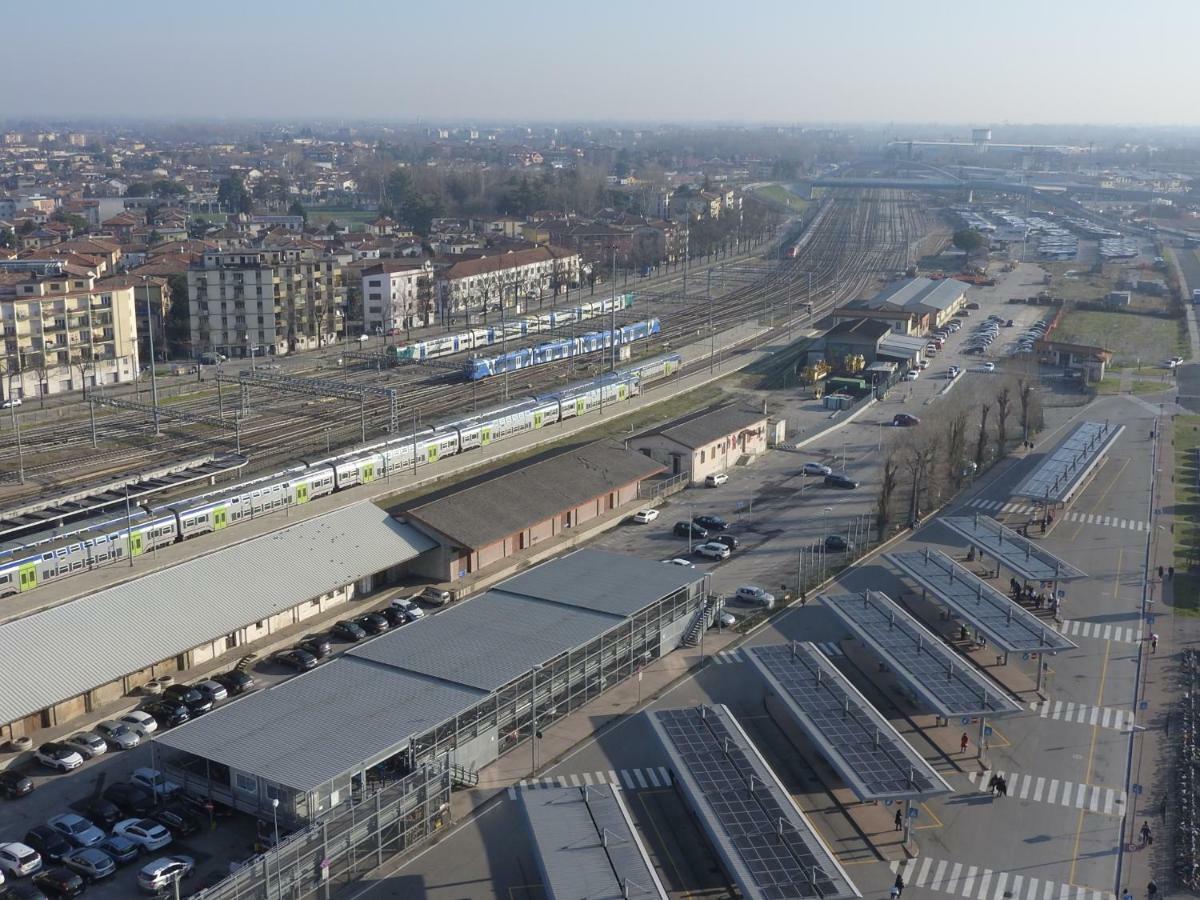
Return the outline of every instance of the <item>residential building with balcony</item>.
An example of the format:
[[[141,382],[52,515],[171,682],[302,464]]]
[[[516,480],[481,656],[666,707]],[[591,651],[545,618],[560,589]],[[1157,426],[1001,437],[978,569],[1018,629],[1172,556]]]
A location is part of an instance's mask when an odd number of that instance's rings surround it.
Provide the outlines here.
[[[216,351],[231,357],[248,357],[253,353],[285,354],[335,344],[344,330],[345,287],[342,266],[337,260],[312,248],[294,248],[217,250],[204,253],[201,261],[187,270],[191,338],[193,353]]]
[[[434,271],[431,261],[427,260],[384,260],[363,270],[361,291],[365,333],[389,333],[432,324],[434,316]]]
[[[555,294],[557,289],[580,284],[581,258],[578,252],[554,246],[545,246],[462,260],[444,269],[438,277],[436,294],[438,313],[441,321],[475,310],[499,309],[501,304],[519,311],[530,301]]]
[[[87,275],[66,274],[32,278],[16,286],[16,297],[0,300],[0,317],[4,332],[2,396],[29,399],[63,393],[93,385],[133,382],[139,369],[136,321],[133,286],[121,284],[104,284]]]

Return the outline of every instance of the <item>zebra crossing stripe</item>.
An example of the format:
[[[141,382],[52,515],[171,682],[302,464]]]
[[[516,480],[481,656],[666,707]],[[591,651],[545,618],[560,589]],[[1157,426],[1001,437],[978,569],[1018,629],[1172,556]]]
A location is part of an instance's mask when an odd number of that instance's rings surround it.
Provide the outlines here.
[[[651,768],[612,770],[543,776],[538,778],[522,780],[508,788],[509,797],[515,798],[518,791],[551,788],[579,788],[609,784],[618,784],[628,790],[643,789],[650,787],[670,787],[672,780],[668,769],[665,765]]]
[[[1105,787],[1052,779],[1047,783],[1044,777],[1036,777],[1029,774],[987,770],[982,773],[968,772],[968,779],[981,792],[992,792],[989,783],[993,775],[1006,778],[1009,796],[1018,799],[1076,808],[1095,813],[1120,816],[1124,814],[1126,799],[1124,792]]]
[[[923,856],[919,859],[910,859],[903,862],[894,859],[888,863],[892,875],[900,874],[906,886],[914,886],[976,900],[1063,900],[1115,900],[1116,895],[1111,892],[1014,873]]]

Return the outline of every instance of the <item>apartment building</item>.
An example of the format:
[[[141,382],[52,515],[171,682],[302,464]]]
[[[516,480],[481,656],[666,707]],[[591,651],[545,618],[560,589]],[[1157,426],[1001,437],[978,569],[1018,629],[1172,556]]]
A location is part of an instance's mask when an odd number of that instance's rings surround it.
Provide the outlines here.
[[[210,250],[187,273],[192,348],[195,353],[214,351],[233,357],[248,357],[253,353],[286,354],[293,351],[313,349],[336,343],[344,328],[345,286],[339,261],[312,248]]]
[[[497,309],[502,304],[520,309],[531,300],[553,295],[555,286],[578,285],[581,274],[581,257],[577,252],[554,246],[544,246],[469,259],[455,263],[442,271],[437,282],[437,300],[439,315],[442,321],[472,310]]]
[[[386,260],[362,270],[362,288],[364,327],[366,333],[390,334],[410,328],[431,325],[433,320],[434,274],[432,263],[428,260]]]
[[[0,301],[0,313],[4,330],[4,360],[3,397],[29,399],[63,393],[93,385],[132,382],[139,368],[134,290],[130,284],[100,284],[92,276],[75,274],[51,275],[36,277],[16,285],[16,297]]]

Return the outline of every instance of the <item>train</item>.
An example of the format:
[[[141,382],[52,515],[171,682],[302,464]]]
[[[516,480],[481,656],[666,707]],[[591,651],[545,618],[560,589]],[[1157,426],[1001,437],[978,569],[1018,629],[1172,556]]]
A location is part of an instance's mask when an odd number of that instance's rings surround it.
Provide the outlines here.
[[[389,348],[388,352],[394,362],[419,361],[497,345],[508,339],[546,332],[578,322],[621,311],[633,307],[634,295],[629,293],[556,310],[534,316],[528,316],[452,334]]]
[[[656,317],[610,330],[590,332],[575,337],[558,339],[488,357],[472,357],[464,362],[463,371],[466,378],[473,381],[577,356],[599,351],[645,339],[661,332],[661,323]]]
[[[484,412],[416,430],[408,434],[363,445],[329,457],[306,460],[270,475],[156,506],[132,506],[126,516],[111,513],[71,525],[69,537],[60,529],[51,529],[0,545],[0,597],[10,596],[109,564],[120,562],[193,537],[231,527],[350,488],[401,473],[411,472],[436,461],[590,413],[605,404],[620,403],[638,395],[645,383],[677,373],[683,361],[677,352],[637,363],[612,373],[547,394],[527,397]]]

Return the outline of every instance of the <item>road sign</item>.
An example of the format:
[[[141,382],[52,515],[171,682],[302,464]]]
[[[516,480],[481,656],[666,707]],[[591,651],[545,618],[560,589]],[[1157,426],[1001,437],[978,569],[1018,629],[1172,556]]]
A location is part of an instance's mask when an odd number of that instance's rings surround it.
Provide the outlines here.
[[[993,728],[989,725],[984,725],[984,736],[991,736],[993,733]]]
[[[962,716],[960,721],[962,725],[969,725],[971,720],[969,716]]]
[[[1143,710],[1147,709],[1149,704],[1147,700],[1142,700],[1139,704],[1139,709]]]
[[[1027,652],[1025,652],[1022,657],[1023,661],[1028,661],[1030,658],[1030,654]]]
[[[884,802],[885,807],[889,807],[894,804],[894,800],[890,799],[886,799]]]
[[[918,817],[919,810],[915,807],[913,807],[908,810],[908,817],[914,819]]]
[[[1140,795],[1143,791],[1142,784],[1133,784],[1131,787],[1131,792],[1136,795]]]

